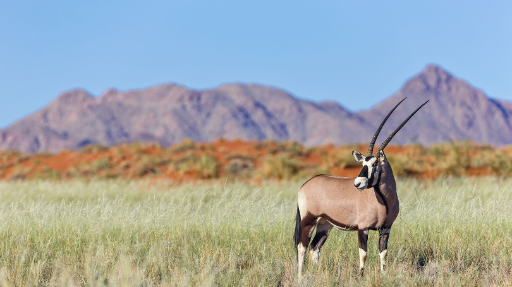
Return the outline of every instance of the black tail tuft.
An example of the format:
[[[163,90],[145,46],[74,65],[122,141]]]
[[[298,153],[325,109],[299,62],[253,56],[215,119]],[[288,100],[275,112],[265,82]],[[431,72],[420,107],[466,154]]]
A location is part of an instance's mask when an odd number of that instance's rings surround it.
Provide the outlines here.
[[[298,207],[297,206],[296,223],[294,237],[295,245],[296,249],[301,239],[301,220],[300,211]]]

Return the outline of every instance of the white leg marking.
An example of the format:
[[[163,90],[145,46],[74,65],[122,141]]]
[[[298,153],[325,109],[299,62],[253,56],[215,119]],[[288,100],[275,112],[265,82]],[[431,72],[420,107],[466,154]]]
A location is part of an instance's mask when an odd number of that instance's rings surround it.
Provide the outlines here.
[[[299,280],[300,280],[302,273],[303,264],[305,252],[306,252],[306,247],[301,244],[303,243],[299,243],[297,246],[298,256],[298,274]]]
[[[387,249],[380,252],[380,261],[381,271],[384,272],[385,262],[387,254]]]
[[[311,258],[313,263],[316,264],[319,262],[319,256],[320,250],[318,249],[314,250],[311,250],[310,252]]]
[[[359,248],[360,264],[360,270],[363,270],[365,263],[367,255],[367,252],[360,248]]]

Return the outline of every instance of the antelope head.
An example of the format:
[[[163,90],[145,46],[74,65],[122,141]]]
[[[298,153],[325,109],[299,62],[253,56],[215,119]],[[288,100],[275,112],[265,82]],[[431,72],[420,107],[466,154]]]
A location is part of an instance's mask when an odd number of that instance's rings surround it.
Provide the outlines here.
[[[397,104],[388,114],[381,123],[371,141],[369,146],[367,155],[365,156],[361,153],[357,151],[353,151],[352,154],[357,162],[361,162],[363,167],[360,173],[354,182],[354,186],[361,191],[365,189],[374,187],[379,182],[379,174],[382,167],[386,165],[387,160],[384,154],[384,149],[395,135],[407,122],[412,116],[428,102],[428,100],[419,107],[406,119],[402,123],[380,146],[375,154],[373,154],[373,148],[376,140],[382,128],[387,120],[394,111],[406,98],[405,98]]]

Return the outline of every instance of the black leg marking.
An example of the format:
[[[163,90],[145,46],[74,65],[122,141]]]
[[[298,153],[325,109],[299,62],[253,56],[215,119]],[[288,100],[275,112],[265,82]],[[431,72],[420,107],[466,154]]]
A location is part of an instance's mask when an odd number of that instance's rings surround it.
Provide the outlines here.
[[[384,270],[387,254],[387,245],[389,237],[390,230],[389,228],[387,229],[379,230],[380,235],[379,238],[379,251],[380,261],[381,271],[385,271]]]
[[[384,233],[380,233],[379,242],[379,252],[381,252],[385,250],[387,250],[387,246],[389,237],[389,230],[388,233],[382,234]]]
[[[325,242],[327,238],[328,234],[328,232],[326,231],[320,231],[322,232],[317,232],[311,243],[311,247],[313,250],[317,250],[321,248],[321,247]]]
[[[321,224],[316,225],[316,234],[311,243],[311,258],[314,263],[318,263],[320,251],[326,240],[328,236],[330,231],[333,227],[333,225],[329,223],[325,223]]]

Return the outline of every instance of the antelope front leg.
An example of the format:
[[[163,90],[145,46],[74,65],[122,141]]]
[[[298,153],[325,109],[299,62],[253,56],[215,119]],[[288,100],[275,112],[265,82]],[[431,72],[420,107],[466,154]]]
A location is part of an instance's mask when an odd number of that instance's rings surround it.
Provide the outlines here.
[[[358,233],[359,248],[360,266],[360,271],[362,277],[364,272],[364,267],[367,255],[367,246],[368,234],[368,230],[359,230]]]
[[[387,253],[387,245],[389,237],[390,229],[391,228],[387,228],[379,231],[380,235],[379,240],[379,249],[380,261],[381,271],[383,272],[384,270]]]

